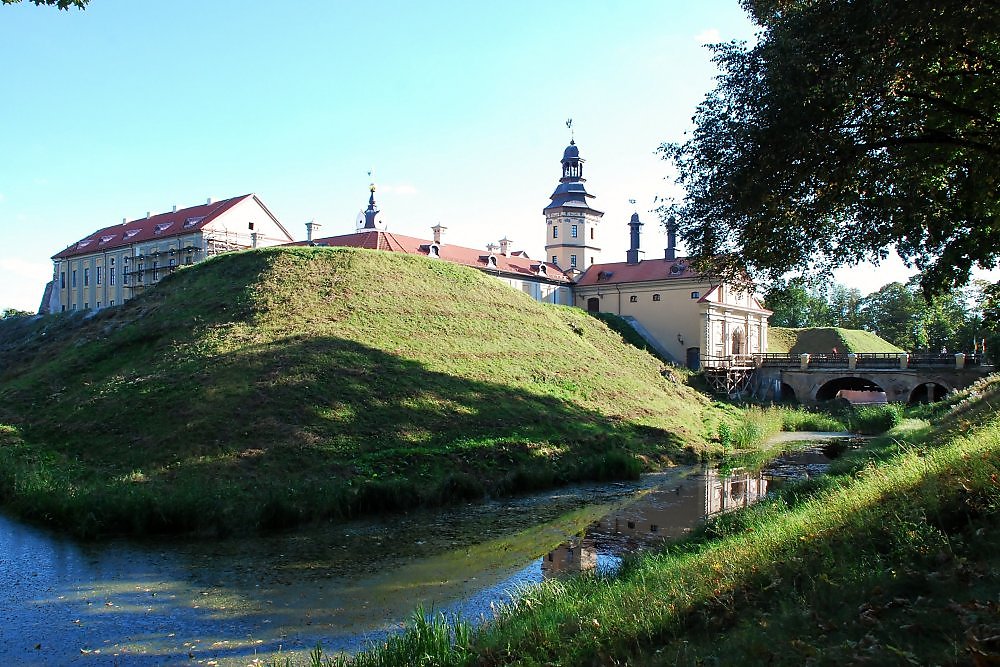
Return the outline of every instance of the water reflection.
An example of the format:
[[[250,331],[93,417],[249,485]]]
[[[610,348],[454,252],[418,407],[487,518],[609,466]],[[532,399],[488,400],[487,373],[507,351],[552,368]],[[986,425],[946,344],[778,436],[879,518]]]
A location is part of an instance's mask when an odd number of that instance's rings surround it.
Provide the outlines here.
[[[583,536],[576,536],[546,554],[539,563],[542,574],[547,577],[570,573],[613,569],[624,555],[680,537],[705,520],[720,514],[746,507],[763,499],[771,488],[788,478],[806,477],[823,472],[831,461],[820,448],[812,448],[777,458],[762,472],[740,470],[723,473],[717,469],[706,467],[697,473],[678,478],[657,488],[650,489],[633,502],[624,505],[591,524]]]

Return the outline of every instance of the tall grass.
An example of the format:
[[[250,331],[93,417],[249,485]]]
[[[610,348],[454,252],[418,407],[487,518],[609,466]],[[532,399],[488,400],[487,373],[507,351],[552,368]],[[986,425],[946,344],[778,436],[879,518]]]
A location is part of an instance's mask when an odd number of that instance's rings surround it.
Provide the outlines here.
[[[684,542],[627,562],[616,577],[578,577],[542,584],[502,609],[493,622],[473,632],[467,644],[442,646],[422,664],[549,664],[727,664],[737,659],[789,665],[807,663],[821,656],[832,665],[862,657],[872,664],[936,664],[961,662],[973,648],[989,657],[989,633],[997,630],[994,607],[1000,569],[1000,418],[993,414],[983,424],[967,423],[962,432],[925,431],[927,439],[909,442],[887,436],[840,460],[830,476],[787,487],[776,498],[713,522]],[[387,647],[354,658],[357,665],[403,665],[413,655]],[[935,632],[914,631],[914,623]]]

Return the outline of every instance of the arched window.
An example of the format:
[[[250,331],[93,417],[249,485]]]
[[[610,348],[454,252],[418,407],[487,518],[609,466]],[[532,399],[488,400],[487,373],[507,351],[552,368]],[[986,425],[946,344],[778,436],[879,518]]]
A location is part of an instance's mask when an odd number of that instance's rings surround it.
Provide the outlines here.
[[[587,312],[600,312],[600,299],[597,297],[592,297],[587,300]]]
[[[733,331],[731,338],[731,355],[738,355],[745,354],[744,345],[744,338],[743,329],[738,328]]]

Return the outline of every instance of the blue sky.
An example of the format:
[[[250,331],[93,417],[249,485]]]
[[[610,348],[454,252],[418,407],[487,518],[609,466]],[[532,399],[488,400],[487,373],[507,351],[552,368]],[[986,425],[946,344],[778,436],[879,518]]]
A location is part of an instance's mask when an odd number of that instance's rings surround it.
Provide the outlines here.
[[[713,85],[714,69],[704,42],[752,38],[753,28],[735,0],[610,2],[591,0],[497,3],[300,1],[288,3],[223,0],[93,0],[88,10],[63,12],[27,4],[0,7],[0,51],[4,68],[5,125],[0,141],[0,305],[35,310],[51,270],[50,256],[100,227],[205,201],[255,192],[296,238],[305,238],[304,222],[315,218],[323,236],[350,232],[367,198],[368,170],[374,167],[378,202],[390,230],[426,238],[436,222],[448,228],[444,241],[479,248],[506,235],[533,257],[543,257],[544,208],[560,174],[559,158],[570,137],[564,121],[571,116],[596,207],[604,211],[604,261],[624,260],[629,215],[637,209],[644,221],[643,245],[648,257],[660,257],[666,241],[654,213],[654,197],[674,194],[669,166],[654,153],[661,142],[682,139],[698,102]],[[865,292],[898,276],[881,269],[876,286],[867,273]]]

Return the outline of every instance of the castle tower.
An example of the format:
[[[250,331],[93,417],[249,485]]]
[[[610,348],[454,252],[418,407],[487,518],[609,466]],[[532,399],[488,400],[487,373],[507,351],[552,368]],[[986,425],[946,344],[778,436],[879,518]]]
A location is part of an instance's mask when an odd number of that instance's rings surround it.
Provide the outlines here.
[[[554,263],[566,272],[581,272],[597,261],[600,252],[598,224],[604,213],[593,208],[588,201],[595,196],[586,192],[582,175],[583,160],[574,139],[564,151],[562,162],[562,178],[550,198],[552,202],[542,210],[546,219],[546,260]]]

